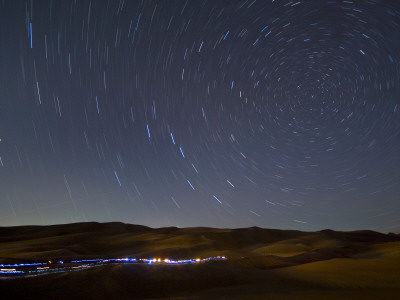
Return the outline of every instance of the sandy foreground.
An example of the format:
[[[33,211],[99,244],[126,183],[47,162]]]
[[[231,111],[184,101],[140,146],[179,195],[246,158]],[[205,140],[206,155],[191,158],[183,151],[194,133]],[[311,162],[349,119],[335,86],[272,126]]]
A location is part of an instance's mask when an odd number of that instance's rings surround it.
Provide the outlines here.
[[[142,226],[119,223],[77,223],[64,225],[42,226],[0,227],[0,263],[67,260],[77,259],[130,257],[145,258],[157,257],[174,259],[201,258],[217,256],[226,256],[228,260],[186,265],[113,264],[80,271],[24,278],[0,280],[0,299],[382,299],[400,299],[400,236],[387,235],[371,231],[339,232],[329,230],[310,232],[264,229],[255,227],[239,229],[189,228],[164,228],[154,229]]]

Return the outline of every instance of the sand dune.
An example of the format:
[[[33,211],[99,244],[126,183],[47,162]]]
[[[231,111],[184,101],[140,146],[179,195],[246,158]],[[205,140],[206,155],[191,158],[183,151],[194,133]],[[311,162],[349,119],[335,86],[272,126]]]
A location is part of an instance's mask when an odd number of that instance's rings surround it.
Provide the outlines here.
[[[193,265],[108,265],[76,272],[0,281],[0,292],[16,299],[129,299],[148,298],[191,299],[275,299],[321,299],[322,294],[325,299],[355,299],[361,297],[368,299],[393,299],[400,296],[400,236],[387,235],[371,231],[339,232],[328,230],[309,232],[263,229],[255,227],[240,229],[188,228],[181,229],[172,227],[155,229],[141,226],[119,223],[96,223],[92,222],[49,226],[0,227],[0,263],[94,258],[143,257],[157,257],[178,259],[224,255],[228,257],[228,261],[217,261]]]

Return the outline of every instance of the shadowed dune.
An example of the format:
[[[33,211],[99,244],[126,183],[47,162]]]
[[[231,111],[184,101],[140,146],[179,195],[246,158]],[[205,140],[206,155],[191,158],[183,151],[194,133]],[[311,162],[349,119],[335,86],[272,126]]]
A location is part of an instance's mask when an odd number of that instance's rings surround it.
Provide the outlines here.
[[[189,265],[107,265],[81,271],[58,274],[50,274],[36,277],[0,280],[0,290],[2,294],[17,299],[128,299],[151,298],[190,299],[254,299],[285,299],[320,299],[322,294],[327,299],[368,297],[368,299],[387,299],[400,296],[400,237],[369,231],[340,232],[329,230],[317,232],[305,232],[286,230],[263,229],[255,227],[239,229],[185,228],[181,229],[173,227],[154,229],[142,226],[119,223],[97,223],[91,222],[49,226],[0,227],[0,263],[37,261],[127,257],[146,258],[156,257],[178,259],[225,255],[229,260]]]

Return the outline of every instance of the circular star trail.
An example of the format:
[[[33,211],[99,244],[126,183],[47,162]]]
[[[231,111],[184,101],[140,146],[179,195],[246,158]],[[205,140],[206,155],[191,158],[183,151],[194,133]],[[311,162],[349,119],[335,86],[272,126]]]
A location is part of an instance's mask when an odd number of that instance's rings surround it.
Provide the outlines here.
[[[233,227],[254,226],[308,230],[328,228],[347,230],[365,228],[383,231],[395,230],[400,227],[400,38],[400,5],[395,1],[123,1],[3,1],[0,5],[0,86],[0,175],[0,225],[45,224],[90,221],[120,221],[151,226],[200,226]]]

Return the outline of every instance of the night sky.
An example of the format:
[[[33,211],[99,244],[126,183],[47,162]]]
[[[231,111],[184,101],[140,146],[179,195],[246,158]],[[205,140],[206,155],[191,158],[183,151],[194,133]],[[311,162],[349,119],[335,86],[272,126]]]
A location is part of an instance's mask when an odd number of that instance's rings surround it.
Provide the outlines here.
[[[89,1],[3,0],[0,6],[0,226],[65,223],[89,221],[119,221],[156,227],[166,226],[259,227],[307,230],[330,228],[339,230],[370,229],[386,232],[400,227],[400,1],[295,1],[215,1],[152,1],[108,0]]]

